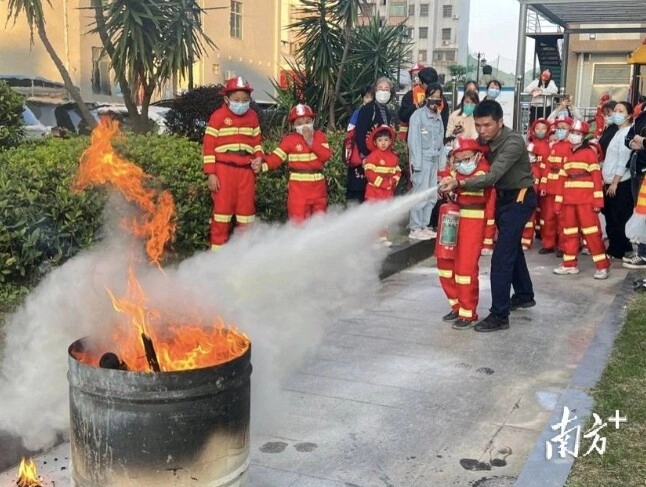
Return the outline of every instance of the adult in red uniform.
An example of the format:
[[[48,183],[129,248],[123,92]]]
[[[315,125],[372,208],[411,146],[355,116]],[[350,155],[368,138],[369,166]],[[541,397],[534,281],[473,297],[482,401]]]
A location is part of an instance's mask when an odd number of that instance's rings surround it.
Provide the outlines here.
[[[211,249],[216,251],[228,241],[231,222],[234,216],[237,225],[241,228],[255,221],[255,175],[251,164],[259,165],[262,159],[261,135],[258,116],[255,111],[249,109],[250,94],[253,90],[249,83],[242,77],[228,79],[223,89],[224,104],[213,112],[207,124],[203,141],[203,171],[208,177],[208,183],[213,203],[210,233]]]
[[[569,140],[572,145],[571,155],[563,163],[564,178],[560,182],[555,210],[560,213],[560,220],[562,228],[562,248],[564,253],[562,265],[554,269],[554,273],[559,275],[578,274],[578,256],[580,248],[580,233],[585,238],[596,268],[594,279],[607,279],[610,265],[603,241],[598,214],[604,205],[602,176],[597,152],[584,141],[589,132],[589,127],[586,122],[574,121],[570,130]]]
[[[314,129],[314,121],[315,115],[310,106],[303,104],[298,104],[290,110],[287,121],[293,125],[294,131],[283,138],[277,148],[265,158],[265,162],[261,166],[263,171],[277,169],[287,160],[289,175],[287,209],[289,219],[296,222],[301,222],[313,214],[323,212],[327,209],[327,185],[321,170],[332,156],[326,136],[323,131]]]
[[[559,218],[555,210],[556,196],[561,190],[561,180],[563,176],[562,168],[565,160],[570,154],[572,145],[568,139],[569,130],[572,123],[571,119],[554,120],[554,135],[556,140],[552,143],[548,157],[541,175],[539,186],[540,190],[540,207],[541,221],[540,219],[542,247],[538,254],[548,254],[556,251],[559,234]]]
[[[478,317],[476,312],[479,299],[479,263],[487,220],[494,218],[495,206],[491,187],[478,190],[466,190],[458,186],[455,192],[455,200],[460,209],[460,217],[454,259],[437,259],[440,282],[452,308],[450,313],[443,317],[443,321],[454,321],[452,329],[469,329],[474,325]],[[484,148],[474,139],[459,137],[455,140],[453,151],[455,172],[451,175],[459,181],[489,172],[489,165],[483,154]]]

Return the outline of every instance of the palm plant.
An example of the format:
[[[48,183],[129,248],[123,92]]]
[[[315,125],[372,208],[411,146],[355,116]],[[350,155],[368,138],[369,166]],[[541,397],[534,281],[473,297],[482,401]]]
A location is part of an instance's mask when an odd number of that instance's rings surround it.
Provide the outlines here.
[[[177,74],[181,76],[192,75],[193,59],[203,57],[205,45],[215,48],[214,44],[205,34],[202,28],[201,19],[203,11],[199,4],[199,0],[167,0],[163,2],[156,0],[112,0],[106,3],[102,0],[92,0],[95,20],[94,32],[98,33],[124,95],[124,102],[138,132],[148,131],[148,108],[154,92]],[[141,114],[137,108],[136,93],[141,93]]]
[[[43,4],[42,0],[8,0],[8,13],[7,22],[13,19],[14,25],[22,13],[27,21],[31,35],[30,42],[33,47],[34,33],[35,29],[47,52],[57,68],[68,92],[77,105],[84,121],[90,127],[94,127],[96,123],[76,86],[74,84],[68,71],[50,41],[46,31]],[[46,0],[48,5],[51,7],[51,0]]]

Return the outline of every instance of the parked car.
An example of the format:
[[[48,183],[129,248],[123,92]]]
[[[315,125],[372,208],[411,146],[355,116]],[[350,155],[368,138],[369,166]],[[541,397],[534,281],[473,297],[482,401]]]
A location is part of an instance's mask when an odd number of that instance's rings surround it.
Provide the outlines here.
[[[45,125],[38,120],[38,119],[28,106],[24,105],[22,115],[24,126],[23,126],[25,138],[29,140],[36,140],[51,134],[51,127]]]

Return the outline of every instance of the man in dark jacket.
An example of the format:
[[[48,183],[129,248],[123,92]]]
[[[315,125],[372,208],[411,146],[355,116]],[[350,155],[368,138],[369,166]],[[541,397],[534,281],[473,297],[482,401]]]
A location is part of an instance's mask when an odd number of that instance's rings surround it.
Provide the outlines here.
[[[398,114],[400,121],[400,138],[406,139],[410,118],[416,109],[425,105],[425,99],[419,100],[414,99],[414,95],[415,87],[406,93],[402,98]],[[437,71],[431,67],[426,67],[419,71],[418,75],[421,93],[424,93],[428,86],[437,83],[439,79]],[[447,100],[444,97],[444,105],[441,114],[444,127],[448,124],[448,119],[450,111]]]
[[[634,200],[637,204],[639,191],[646,174],[646,110],[642,110],[635,119],[625,138],[625,145],[633,151],[628,164],[631,176],[631,186]],[[646,269],[646,244],[640,243],[637,247],[637,254],[630,257],[624,258],[623,267],[634,269]]]

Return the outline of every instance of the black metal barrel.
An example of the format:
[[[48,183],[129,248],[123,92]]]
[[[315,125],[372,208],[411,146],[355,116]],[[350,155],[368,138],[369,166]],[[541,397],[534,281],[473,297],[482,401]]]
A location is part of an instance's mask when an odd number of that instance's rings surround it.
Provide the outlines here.
[[[242,355],[222,365],[186,371],[143,373],[93,367],[79,362],[72,353],[84,351],[88,341],[80,338],[69,347],[69,363],[72,487],[184,487],[241,487],[246,485],[249,451],[251,347]]]

